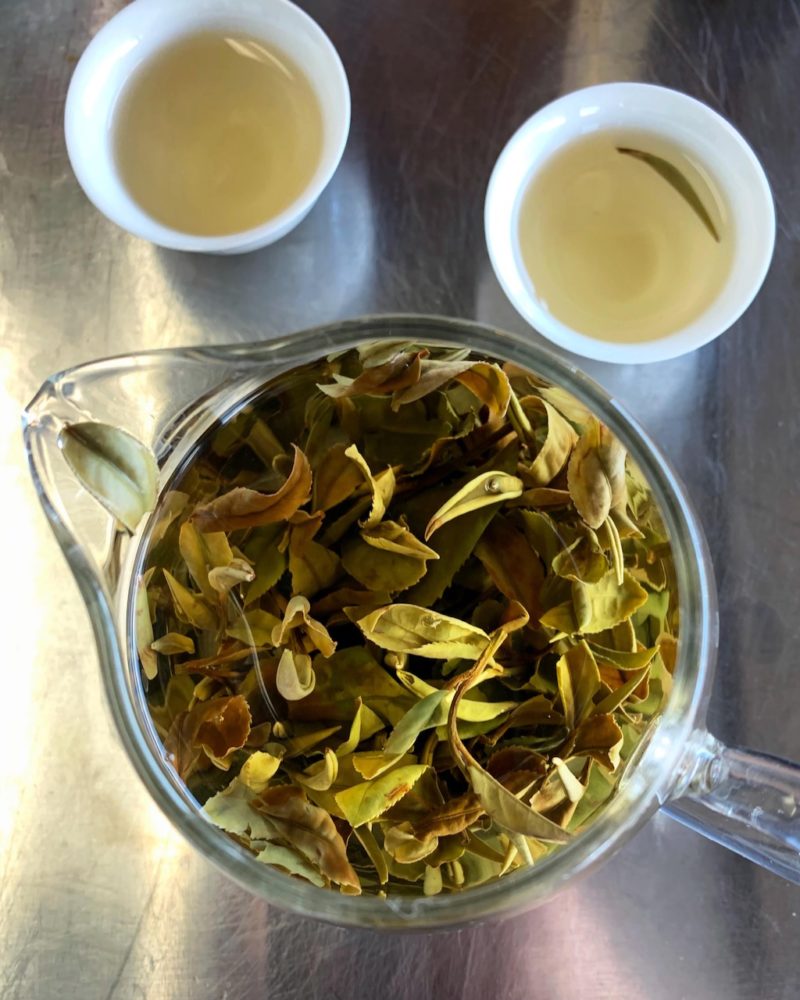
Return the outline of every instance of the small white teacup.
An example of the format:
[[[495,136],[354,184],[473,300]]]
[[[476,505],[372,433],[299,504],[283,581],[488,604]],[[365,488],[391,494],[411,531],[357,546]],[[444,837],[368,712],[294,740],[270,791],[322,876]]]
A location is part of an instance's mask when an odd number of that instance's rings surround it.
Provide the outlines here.
[[[81,56],[70,84],[65,108],[65,133],[69,157],[78,181],[94,205],[111,220],[132,233],[158,245],[179,250],[228,254],[250,251],[272,243],[293,229],[308,213],[334,174],[344,150],[350,125],[350,94],[346,75],[336,49],[316,22],[288,0],[134,0],[102,27]],[[320,103],[324,132],[322,150],[316,170],[303,192],[283,212],[254,228],[224,236],[198,236],[172,229],[149,216],[124,188],[115,160],[113,118],[120,94],[134,72],[157,52],[186,35],[213,30],[237,31],[265,42],[288,56],[306,75]]]
[[[775,237],[775,212],[768,181],[756,156],[740,134],[722,117],[692,97],[669,89],[641,83],[611,83],[575,91],[552,102],[528,119],[510,139],[497,161],[489,182],[485,203],[485,235],[493,270],[513,306],[536,330],[562,348],[593,359],[623,363],[636,363],[666,360],[694,350],[720,335],[742,315],[760,288],[771,261]],[[540,170],[569,142],[601,130],[639,130],[657,135],[697,160],[712,176],[726,204],[733,246],[731,267],[721,289],[705,309],[684,326],[656,339],[633,342],[612,342],[571,327],[560,321],[539,297],[521,256],[519,236],[519,215],[523,197]]]

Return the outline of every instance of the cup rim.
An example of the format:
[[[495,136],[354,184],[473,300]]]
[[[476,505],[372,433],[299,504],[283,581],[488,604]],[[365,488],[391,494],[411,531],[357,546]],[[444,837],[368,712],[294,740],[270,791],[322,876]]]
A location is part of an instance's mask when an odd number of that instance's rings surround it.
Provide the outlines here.
[[[332,74],[337,105],[336,115],[324,115],[326,128],[330,130],[316,170],[308,184],[295,200],[277,215],[254,227],[225,235],[196,235],[178,230],[159,222],[145,211],[127,191],[114,165],[113,172],[119,182],[117,191],[111,196],[99,190],[92,162],[84,153],[85,125],[79,113],[79,100],[96,79],[102,59],[116,52],[116,58],[124,58],[126,43],[141,39],[146,20],[163,11],[163,0],[133,0],[104,24],[87,45],[74,69],[67,93],[64,114],[65,143],[72,168],[83,191],[98,210],[113,222],[134,235],[165,248],[192,252],[231,253],[259,248],[279,239],[296,226],[311,209],[333,177],[345,150],[351,122],[351,96],[346,72],[338,51],[320,25],[307,13],[289,0],[229,0],[223,5],[195,0],[172,0],[171,12],[181,18],[181,30],[167,34],[153,46],[148,59],[177,39],[188,35],[207,24],[218,24],[239,11],[262,20],[265,25],[264,39],[269,40],[269,14],[279,13],[296,31],[307,33],[320,45]],[[110,147],[111,137],[107,133],[106,146]],[[109,149],[109,160],[113,165],[113,152]],[[97,128],[105,128],[104,122],[98,121]],[[319,89],[309,80],[316,94]],[[306,67],[297,63],[305,73]]]
[[[757,294],[768,272],[775,243],[775,211],[770,186],[762,165],[745,139],[731,123],[705,104],[681,92],[649,83],[615,82],[588,87],[565,94],[538,110],[517,129],[503,148],[489,177],[484,204],[484,230],[488,254],[496,277],[515,309],[536,331],[565,350],[596,360],[632,364],[669,360],[699,348],[724,333],[743,314]],[[624,127],[628,114],[653,111],[663,120],[701,130],[723,142],[734,163],[720,161],[714,177],[727,193],[734,184],[741,190],[746,189],[748,240],[737,239],[731,269],[722,290],[696,318],[671,334],[642,342],[613,342],[586,334],[558,320],[537,298],[519,252],[516,229],[519,204],[533,177],[549,159],[569,142],[590,129],[577,127],[577,122],[588,117],[586,112],[613,114],[617,119],[598,128]],[[568,133],[556,148],[537,153],[535,146],[542,133],[563,128]],[[645,130],[681,142],[659,125],[649,125]],[[513,162],[525,156],[526,170]],[[745,273],[735,275],[737,261]],[[726,297],[729,301],[725,309],[719,308]]]
[[[504,912],[524,910],[549,898],[569,879],[588,872],[621,846],[654,812],[681,779],[681,768],[695,727],[701,723],[716,651],[716,605],[712,571],[701,528],[679,481],[664,458],[633,417],[603,389],[568,362],[527,338],[466,321],[430,316],[400,315],[362,318],[309,329],[269,343],[150,352],[93,363],[52,378],[26,411],[26,443],[39,496],[88,606],[99,649],[103,676],[114,720],[127,753],[152,796],[171,821],[202,854],[242,886],[283,908],[343,925],[413,930],[454,925]],[[48,463],[38,457],[52,444],[53,422],[41,420],[53,391],[63,382],[85,381],[101,396],[126,369],[158,366],[160,357],[202,369],[204,384],[216,365],[221,387],[197,403],[219,398],[215,416],[235,413],[254,388],[289,368],[365,341],[410,339],[464,345],[496,357],[507,357],[560,384],[602,417],[630,450],[654,490],[673,544],[682,626],[674,688],[661,719],[624,787],[582,835],[528,869],[448,897],[384,899],[346,896],[304,884],[262,865],[209,822],[165,760],[144,701],[138,662],[132,643],[135,569],[144,552],[145,524],[132,542],[120,579],[121,587],[114,598],[62,516],[48,485]],[[203,428],[193,427],[193,434],[171,454],[164,477],[192,451]]]

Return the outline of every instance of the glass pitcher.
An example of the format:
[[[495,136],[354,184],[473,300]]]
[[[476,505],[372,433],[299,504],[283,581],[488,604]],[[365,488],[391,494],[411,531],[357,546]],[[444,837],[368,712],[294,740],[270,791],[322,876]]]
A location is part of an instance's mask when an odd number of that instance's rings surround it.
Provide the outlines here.
[[[57,374],[45,382],[23,415],[25,441],[37,492],[86,602],[95,634],[105,688],[118,732],[135,767],[156,802],[193,845],[237,882],[280,907],[346,925],[374,927],[438,927],[529,907],[544,901],[570,880],[590,870],[616,851],[659,807],[705,835],[794,882],[800,883],[800,766],[765,755],[724,746],[705,730],[705,711],[717,650],[717,612],[713,576],[702,531],[678,480],[647,435],[623,408],[575,367],[524,338],[465,321],[421,316],[383,316],[342,322],[259,344],[155,351],[98,361]],[[169,482],[210,427],[235,415],[265,382],[287,369],[370,341],[394,339],[463,347],[528,368],[571,393],[593,411],[621,439],[649,482],[671,540],[680,605],[681,635],[672,691],[658,723],[628,765],[615,797],[592,824],[560,850],[501,879],[446,896],[381,898],[346,896],[293,879],[261,863],[211,823],[165,757],[146,704],[134,638],[134,613],[137,566],[143,550],[144,526],[131,536],[117,530],[114,521],[76,481],[58,447],[58,434],[65,423],[94,420],[121,427],[152,448],[159,462],[162,484]]]

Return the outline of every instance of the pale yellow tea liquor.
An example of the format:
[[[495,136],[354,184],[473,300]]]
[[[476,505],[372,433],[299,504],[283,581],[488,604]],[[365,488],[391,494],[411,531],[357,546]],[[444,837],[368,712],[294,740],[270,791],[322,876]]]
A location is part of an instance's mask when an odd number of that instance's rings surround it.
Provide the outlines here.
[[[534,178],[522,199],[519,217],[520,255],[538,297],[556,319],[583,334],[611,341],[626,342],[654,340],[691,324],[715,299],[727,279],[732,263],[732,235],[724,202],[707,171],[679,148],[649,133],[608,130],[578,139],[556,154]]]
[[[123,183],[139,206],[158,222],[185,233],[204,236],[225,235],[252,229],[274,218],[290,206],[309,185],[320,161],[323,142],[323,120],[318,100],[308,79],[285,55],[254,38],[239,34],[202,32],[180,39],[145,62],[122,93],[115,120],[115,155]]]

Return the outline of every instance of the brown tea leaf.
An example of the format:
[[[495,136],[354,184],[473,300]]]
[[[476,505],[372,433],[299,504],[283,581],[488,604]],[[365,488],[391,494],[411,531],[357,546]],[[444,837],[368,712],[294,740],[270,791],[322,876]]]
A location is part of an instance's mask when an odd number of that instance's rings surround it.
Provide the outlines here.
[[[308,501],[311,493],[312,479],[311,468],[302,450],[294,444],[294,464],[283,486],[273,494],[266,494],[243,487],[236,488],[208,503],[196,508],[192,520],[201,532],[228,531],[269,524],[286,520]]]
[[[216,698],[196,704],[193,708],[176,716],[164,743],[165,753],[183,779],[194,770],[203,752],[219,767],[227,770],[224,760],[230,752],[244,746],[250,730],[251,713],[244,697],[236,696]]]
[[[328,812],[312,804],[301,789],[282,786],[267,789],[253,801],[253,808],[268,819],[286,841],[308,858],[322,874],[333,881],[360,891],[359,879],[348,860],[345,845]]]
[[[511,526],[505,518],[495,517],[489,525],[474,550],[477,557],[485,567],[498,590],[509,599],[517,601],[525,608],[532,622],[538,622],[541,613],[540,594],[544,576],[542,565],[526,543],[525,536]]]
[[[383,364],[367,368],[353,381],[336,383],[325,385],[321,384],[317,387],[329,397],[336,399],[349,398],[361,395],[390,395],[418,383],[421,373],[421,362],[428,354],[427,350],[414,353],[402,352],[396,354]]]

